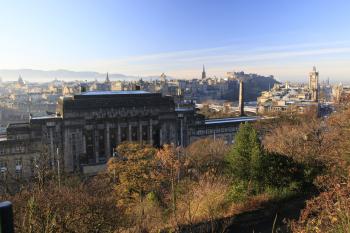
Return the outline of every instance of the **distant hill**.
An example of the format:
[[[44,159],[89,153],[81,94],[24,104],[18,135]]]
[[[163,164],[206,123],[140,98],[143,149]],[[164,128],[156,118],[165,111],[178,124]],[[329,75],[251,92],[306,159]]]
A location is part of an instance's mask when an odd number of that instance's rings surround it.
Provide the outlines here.
[[[73,71],[61,69],[59,70],[54,70],[46,71],[42,70],[26,69],[18,69],[14,70],[6,69],[0,69],[0,77],[4,80],[17,80],[20,75],[24,80],[32,82],[45,82],[50,81],[55,79],[68,81],[79,80],[86,80],[90,81],[96,79],[101,81],[106,78],[106,73],[102,73],[89,71]],[[112,80],[126,80],[130,81],[139,79],[142,77],[135,76],[131,76],[115,73],[109,73],[109,78]],[[148,76],[146,77],[141,78],[145,80],[160,78],[156,76]]]

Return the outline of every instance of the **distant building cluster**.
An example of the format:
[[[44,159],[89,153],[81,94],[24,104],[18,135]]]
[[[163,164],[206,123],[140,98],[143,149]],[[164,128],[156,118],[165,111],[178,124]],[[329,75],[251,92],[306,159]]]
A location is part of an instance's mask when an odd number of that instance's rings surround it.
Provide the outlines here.
[[[25,82],[20,76],[16,82],[0,82],[0,128],[9,123],[27,120],[31,117],[42,116],[48,115],[48,113],[55,113],[56,109],[57,101],[60,96],[71,96],[90,91],[127,91],[142,90],[154,93],[160,93],[164,96],[173,96],[177,105],[190,105],[193,103],[202,103],[209,100],[238,101],[239,85],[240,80],[245,81],[245,99],[249,101],[255,101],[257,96],[260,91],[265,90],[276,82],[272,76],[266,77],[255,74],[247,74],[243,72],[228,72],[226,78],[211,77],[207,76],[204,65],[201,78],[189,80],[168,78],[163,72],[158,79],[144,81],[142,78],[136,81],[111,81],[108,72],[104,81],[75,81],[67,82],[56,80],[44,83],[33,83]]]
[[[333,100],[335,103],[339,103],[343,101],[345,99],[349,99],[350,97],[350,86],[347,86],[340,83],[339,85],[335,85],[332,89]]]
[[[314,68],[309,74],[309,80],[308,85],[300,84],[292,84],[288,82],[284,84],[275,84],[271,90],[262,92],[261,96],[257,100],[257,110],[259,114],[280,113],[295,113],[302,114],[306,113],[310,111],[314,111],[318,112],[321,106],[321,102],[326,104],[327,102],[331,100],[331,86],[329,85],[329,81],[321,86],[320,87],[319,80],[319,74],[314,66]]]
[[[17,82],[0,82],[0,125],[2,125],[13,122],[17,122],[29,119],[30,115],[36,116],[41,115],[47,115],[47,112],[55,112],[57,100],[63,93],[56,90],[51,89],[50,85],[46,84],[30,83],[25,83],[21,77],[19,77]]]

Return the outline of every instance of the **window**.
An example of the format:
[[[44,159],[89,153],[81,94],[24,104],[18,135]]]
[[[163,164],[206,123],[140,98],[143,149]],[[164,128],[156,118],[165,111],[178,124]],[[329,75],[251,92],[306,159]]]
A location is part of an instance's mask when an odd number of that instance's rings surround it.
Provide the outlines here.
[[[22,170],[22,159],[16,159],[15,163],[16,165],[16,173],[19,172],[23,171]]]
[[[22,172],[21,171],[17,171],[16,169],[15,177],[17,180],[22,178]]]
[[[7,162],[5,161],[0,161],[0,172],[1,178],[6,178],[7,168]]]
[[[1,173],[3,170],[7,170],[7,162],[5,161],[0,161],[0,169]]]

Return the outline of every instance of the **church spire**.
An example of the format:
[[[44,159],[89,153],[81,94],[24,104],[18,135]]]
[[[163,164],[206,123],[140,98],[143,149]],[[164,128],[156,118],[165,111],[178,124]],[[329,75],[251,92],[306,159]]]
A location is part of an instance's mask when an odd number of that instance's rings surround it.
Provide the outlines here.
[[[204,63],[203,65],[202,78],[202,79],[206,79],[206,75]]]
[[[110,81],[108,71],[107,73],[105,83],[109,83]]]

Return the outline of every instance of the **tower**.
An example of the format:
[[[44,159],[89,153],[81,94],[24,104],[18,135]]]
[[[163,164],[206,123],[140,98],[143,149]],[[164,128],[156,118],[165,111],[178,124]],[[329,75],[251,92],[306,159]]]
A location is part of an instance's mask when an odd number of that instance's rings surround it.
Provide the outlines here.
[[[206,79],[206,74],[204,65],[203,65],[202,78],[202,79]]]
[[[239,116],[241,117],[245,115],[244,112],[244,85],[243,80],[240,80],[239,83]]]
[[[311,92],[311,100],[314,101],[318,101],[319,85],[319,74],[316,70],[316,68],[314,65],[313,70],[313,71],[309,73],[309,89]]]
[[[18,79],[18,85],[23,86],[24,84],[24,82],[21,76],[21,74]]]
[[[166,83],[167,81],[167,75],[166,77],[165,73],[162,73],[160,76],[160,80],[162,83]]]
[[[105,83],[110,83],[109,75],[107,71],[107,73]]]

